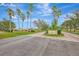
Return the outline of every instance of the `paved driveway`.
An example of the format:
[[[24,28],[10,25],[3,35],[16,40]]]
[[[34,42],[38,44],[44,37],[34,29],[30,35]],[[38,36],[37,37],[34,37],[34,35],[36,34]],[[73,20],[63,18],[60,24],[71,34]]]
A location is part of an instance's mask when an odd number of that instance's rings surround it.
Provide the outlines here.
[[[79,57],[79,42],[76,42],[63,40],[59,39],[61,40],[57,39],[51,38],[44,38],[40,36],[38,37],[34,36],[36,35],[32,36],[24,36],[26,35],[18,37],[11,38],[0,40],[0,56],[64,56],[64,55],[68,56],[75,55],[73,56],[78,55]]]

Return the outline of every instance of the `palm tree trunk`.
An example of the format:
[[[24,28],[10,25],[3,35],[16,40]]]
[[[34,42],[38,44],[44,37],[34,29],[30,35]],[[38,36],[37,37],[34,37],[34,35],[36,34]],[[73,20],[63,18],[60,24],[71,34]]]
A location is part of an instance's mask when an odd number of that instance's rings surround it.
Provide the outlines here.
[[[10,17],[10,22],[9,24],[10,28],[9,26],[10,33],[12,29],[11,26],[11,15]]]
[[[75,33],[75,28],[74,31]]]
[[[27,20],[27,28],[26,28],[28,32],[28,18]]]
[[[23,20],[22,22],[22,32],[23,30]]]
[[[31,31],[31,20],[29,16],[30,26],[30,33]]]
[[[18,18],[18,25],[20,31],[20,22]]]
[[[28,15],[27,22],[27,32],[29,30],[29,26],[30,18]]]

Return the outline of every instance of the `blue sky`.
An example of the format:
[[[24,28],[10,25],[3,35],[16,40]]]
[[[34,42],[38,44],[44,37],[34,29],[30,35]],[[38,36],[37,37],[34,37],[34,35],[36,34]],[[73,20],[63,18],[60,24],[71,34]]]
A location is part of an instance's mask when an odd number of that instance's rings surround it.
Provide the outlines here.
[[[41,4],[42,3],[36,4],[37,3],[33,4],[33,11],[31,17],[31,21],[33,29],[35,26],[33,23],[34,19],[35,20],[41,19],[45,21],[50,25],[53,20],[52,9],[51,9],[54,4],[52,3],[47,3],[43,4],[45,3]],[[13,11],[14,9],[15,15],[12,20],[16,25],[16,28],[18,28],[18,18],[16,14],[16,10],[17,8],[21,9],[23,13],[27,16],[26,12],[27,12],[29,4],[28,6],[28,3],[19,3],[15,4],[9,3],[11,4],[7,3],[8,4],[1,3],[0,6],[0,21],[4,18],[9,19],[9,18],[6,11],[8,7],[9,8],[12,8]],[[75,3],[57,3],[55,4],[58,8],[59,9],[60,9],[62,14],[59,18],[58,21],[58,25],[60,25],[64,22],[62,21],[65,21],[64,17],[66,17],[64,16],[76,10],[77,9],[79,9],[79,4]],[[27,19],[28,21],[27,17],[24,22],[24,28],[27,28],[27,23],[29,24],[29,20],[28,22]],[[22,23],[22,21],[19,22]],[[29,26],[28,24],[28,28]],[[21,28],[21,25],[20,26]]]

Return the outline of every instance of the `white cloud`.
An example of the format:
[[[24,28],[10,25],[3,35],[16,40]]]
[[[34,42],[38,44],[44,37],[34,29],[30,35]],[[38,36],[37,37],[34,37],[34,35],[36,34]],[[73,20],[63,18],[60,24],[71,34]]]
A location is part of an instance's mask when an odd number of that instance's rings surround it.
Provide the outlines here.
[[[11,3],[1,3],[0,6],[12,7],[15,8],[17,6],[15,4]]]
[[[14,7],[16,7],[16,5],[12,3],[10,3],[9,6]]]
[[[52,15],[48,13],[46,14],[44,13],[40,16],[49,16]]]
[[[52,14],[52,9],[50,7],[48,3],[41,3],[41,4],[40,3],[39,4],[34,4],[35,8],[37,8],[39,10],[36,12],[36,14],[39,14],[40,16],[50,16]],[[66,8],[72,7],[75,6],[75,4],[70,4],[70,5],[65,6],[58,9],[65,9]],[[40,11],[39,11],[40,10]]]
[[[41,11],[37,11],[37,14],[40,14],[40,16],[47,16],[51,15],[52,11],[51,8],[50,8],[48,3],[43,4],[45,3],[41,4],[38,4],[34,5],[36,8],[40,10]]]
[[[64,9],[75,6],[75,4],[71,4],[66,6],[60,8],[60,9]]]
[[[12,16],[13,19],[17,19],[17,16]]]
[[[1,2],[0,6],[4,6],[6,4],[2,3]]]

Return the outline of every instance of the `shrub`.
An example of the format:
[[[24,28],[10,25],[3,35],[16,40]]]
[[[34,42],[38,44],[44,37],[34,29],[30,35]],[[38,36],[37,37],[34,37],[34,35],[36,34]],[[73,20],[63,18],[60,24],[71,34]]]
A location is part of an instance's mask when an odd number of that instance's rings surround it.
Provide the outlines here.
[[[32,29],[31,32],[35,32],[36,31]]]
[[[58,35],[62,34],[61,33],[61,29],[58,29],[57,32]]]

